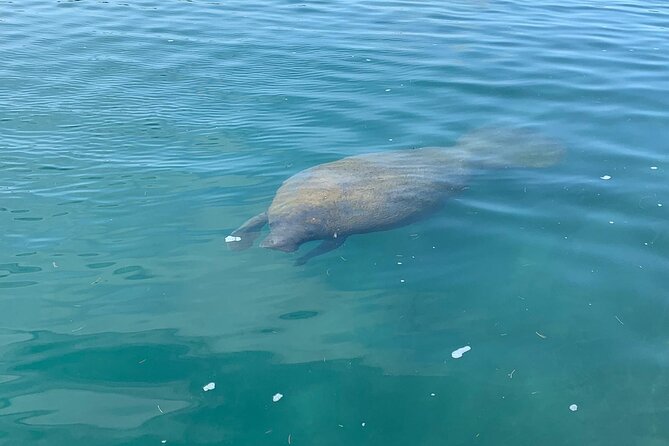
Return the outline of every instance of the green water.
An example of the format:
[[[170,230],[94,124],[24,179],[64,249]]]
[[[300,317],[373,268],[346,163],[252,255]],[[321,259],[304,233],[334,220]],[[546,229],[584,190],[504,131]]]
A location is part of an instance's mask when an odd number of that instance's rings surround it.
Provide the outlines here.
[[[0,1],[0,436],[1,445],[409,445],[669,445],[669,238],[667,233],[669,102],[669,7],[661,1],[568,1],[342,2],[66,1]],[[534,127],[568,149],[560,164],[537,170],[508,169],[480,175],[429,219],[390,231],[350,237],[341,248],[295,268],[295,255],[255,248],[241,252],[228,251],[224,238],[246,219],[266,209],[281,181],[304,168],[357,154],[455,143],[465,132],[489,125]],[[453,350],[472,346],[460,359],[451,358]]]

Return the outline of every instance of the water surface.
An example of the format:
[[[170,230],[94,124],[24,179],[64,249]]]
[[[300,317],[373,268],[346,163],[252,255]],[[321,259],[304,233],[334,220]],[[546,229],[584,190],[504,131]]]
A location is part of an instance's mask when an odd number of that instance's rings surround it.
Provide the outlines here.
[[[669,277],[667,124],[669,120],[669,8],[661,1],[378,1],[314,2],[64,1],[0,1],[0,345],[0,444],[70,445],[225,444],[513,445],[665,445],[669,443]],[[292,255],[258,249],[228,252],[223,238],[247,218],[264,210],[283,179],[307,167],[364,152],[453,145],[462,134],[489,124],[537,128],[569,149],[561,164],[542,170],[502,170],[478,178],[429,220],[391,231],[350,238],[342,248],[295,268]],[[456,361],[450,353],[467,344],[472,349]],[[205,393],[201,387],[215,381],[217,389]]]

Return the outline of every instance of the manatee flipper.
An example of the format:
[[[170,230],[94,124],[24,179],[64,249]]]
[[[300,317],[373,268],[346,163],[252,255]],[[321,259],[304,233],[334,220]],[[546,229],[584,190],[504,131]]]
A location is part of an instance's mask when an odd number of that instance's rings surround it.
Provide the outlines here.
[[[333,250],[341,246],[345,241],[346,237],[339,236],[341,237],[325,240],[319,245],[313,249],[297,259],[294,264],[297,266],[303,265],[312,258],[328,252]]]
[[[261,228],[266,225],[268,221],[268,217],[266,212],[263,212],[249,219],[237,229],[232,232],[230,236],[226,237],[226,242],[230,249],[237,251],[243,250],[252,247],[254,240],[259,236]]]

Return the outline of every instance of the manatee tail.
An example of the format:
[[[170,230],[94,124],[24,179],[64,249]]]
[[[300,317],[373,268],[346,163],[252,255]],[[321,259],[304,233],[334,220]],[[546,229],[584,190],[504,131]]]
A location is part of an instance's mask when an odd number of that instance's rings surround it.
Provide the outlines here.
[[[512,168],[517,167],[546,167],[557,163],[564,155],[565,150],[561,145],[539,134],[525,129],[513,128],[502,128],[486,127],[468,133],[462,136],[458,141],[455,148],[462,151],[474,163],[484,167]]]

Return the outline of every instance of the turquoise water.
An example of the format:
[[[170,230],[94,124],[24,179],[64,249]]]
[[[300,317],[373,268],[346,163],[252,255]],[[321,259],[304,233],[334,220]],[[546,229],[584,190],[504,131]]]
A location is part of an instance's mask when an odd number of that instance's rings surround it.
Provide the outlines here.
[[[669,445],[669,239],[667,229],[669,152],[669,9],[664,1],[547,1],[495,0],[339,2],[71,1],[0,1],[0,400],[0,445],[342,445]],[[307,167],[355,154],[453,143],[467,131],[490,125],[533,126],[568,149],[562,163],[545,169],[493,171],[478,178],[429,219],[399,229],[349,238],[343,247],[295,268],[295,255],[256,248],[241,252],[228,251],[223,238],[249,217],[265,210],[281,181]],[[457,360],[450,353],[466,344],[472,349]]]

